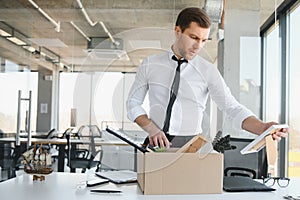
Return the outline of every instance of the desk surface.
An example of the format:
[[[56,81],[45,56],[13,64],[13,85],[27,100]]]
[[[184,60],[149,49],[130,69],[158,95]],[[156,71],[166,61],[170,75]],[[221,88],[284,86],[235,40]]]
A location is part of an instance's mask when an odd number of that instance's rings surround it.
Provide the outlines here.
[[[90,188],[78,189],[77,187],[78,183],[86,180],[86,174],[72,173],[58,173],[54,172],[46,177],[46,180],[41,182],[32,180],[32,175],[25,174],[1,183],[0,184],[0,191],[1,199],[41,199],[45,200],[70,199],[74,200],[78,199],[93,200],[105,199],[112,200],[116,199],[131,200],[133,199],[138,200],[170,200],[168,199],[177,200],[187,199],[191,200],[198,199],[214,200],[218,199],[227,200],[247,200],[260,199],[269,200],[283,199],[283,196],[287,194],[292,195],[300,195],[300,189],[299,191],[300,182],[299,178],[291,180],[290,185],[286,188],[277,188],[277,190],[273,192],[256,192],[230,193],[224,192],[221,194],[186,195],[143,195],[138,187],[136,183],[127,185],[117,185],[111,184],[100,186],[91,187],[92,189],[99,188],[103,189],[106,188],[122,190],[122,193],[118,194],[89,193]]]
[[[128,144],[120,140],[109,140],[101,138],[95,138],[95,145],[111,145],[124,146],[128,146]],[[31,141],[33,143],[37,143],[42,144],[40,143],[47,144],[67,144],[67,139],[56,139],[58,138],[48,139],[32,138]],[[70,139],[70,143],[81,144],[89,144],[90,142],[89,140],[83,139]],[[15,142],[15,138],[11,137],[7,137],[9,138],[0,138],[0,143],[6,143]],[[21,143],[27,143],[27,138],[20,138]]]

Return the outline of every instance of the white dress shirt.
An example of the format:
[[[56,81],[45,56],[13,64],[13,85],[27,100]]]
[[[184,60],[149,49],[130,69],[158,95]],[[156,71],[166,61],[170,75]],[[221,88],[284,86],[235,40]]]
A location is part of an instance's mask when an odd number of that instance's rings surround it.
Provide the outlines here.
[[[225,112],[227,118],[232,119],[232,125],[235,129],[240,130],[244,119],[255,114],[236,101],[236,99],[232,96],[230,91],[219,72],[213,65],[198,55],[188,62],[181,65],[180,76],[180,81],[178,93],[172,109],[169,132],[170,135],[193,135],[202,133],[201,125],[206,104],[209,94],[220,110]],[[171,85],[174,79],[177,62],[172,60],[173,52],[168,51],[161,54],[150,56],[144,59],[139,68],[129,94],[127,102],[127,108],[128,118],[133,122],[139,115],[147,114],[154,123],[162,129],[165,118],[167,106],[169,102]],[[142,106],[147,91],[148,92],[150,109],[148,114]]]

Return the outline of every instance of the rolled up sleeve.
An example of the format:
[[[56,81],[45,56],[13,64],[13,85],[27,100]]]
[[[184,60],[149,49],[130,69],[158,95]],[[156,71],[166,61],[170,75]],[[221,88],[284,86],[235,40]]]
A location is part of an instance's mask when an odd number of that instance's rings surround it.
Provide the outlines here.
[[[144,61],[139,68],[139,69],[136,75],[135,80],[132,86],[131,87],[126,104],[127,112],[127,116],[129,120],[134,122],[137,117],[141,115],[147,114],[145,110],[142,106],[143,103],[147,92],[148,91],[148,87],[146,75],[146,62]]]
[[[239,107],[240,111],[234,115],[230,117],[232,117],[232,127],[237,130],[242,130],[242,124],[245,119],[251,116],[255,116],[254,113],[242,105],[240,103]]]
[[[139,103],[136,102],[132,99],[127,101],[127,116],[130,121],[134,122],[135,120],[138,116],[146,114],[146,112]]]
[[[231,93],[230,90],[225,83],[225,82],[217,70],[213,68],[211,68],[208,76],[208,87],[210,91],[210,94],[212,98],[216,103],[217,104],[219,109],[225,113],[225,118],[230,121],[232,122],[232,127],[237,130],[242,130],[242,124],[245,119],[251,116],[255,116],[255,114],[250,110],[238,102]]]

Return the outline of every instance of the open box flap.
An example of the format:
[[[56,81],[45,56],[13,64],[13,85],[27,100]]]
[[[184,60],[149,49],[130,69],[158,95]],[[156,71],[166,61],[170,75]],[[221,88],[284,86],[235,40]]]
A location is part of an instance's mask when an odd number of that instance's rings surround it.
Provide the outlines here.
[[[206,140],[201,134],[198,134],[189,141],[182,147],[176,152],[179,153],[194,153],[196,152],[205,145],[207,141]]]

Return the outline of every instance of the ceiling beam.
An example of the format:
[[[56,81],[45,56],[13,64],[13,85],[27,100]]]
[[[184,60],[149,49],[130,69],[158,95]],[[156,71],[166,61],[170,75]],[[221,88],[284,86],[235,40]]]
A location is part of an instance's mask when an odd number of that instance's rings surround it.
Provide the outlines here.
[[[19,65],[24,66],[28,66],[29,69],[33,68],[35,66],[40,66],[45,68],[49,70],[52,70],[53,68],[53,64],[42,59],[35,59],[31,52],[25,49],[21,46],[16,45],[6,39],[2,37],[0,37],[0,46],[2,50],[6,54],[5,58]],[[2,52],[0,52],[0,57],[2,54]]]

